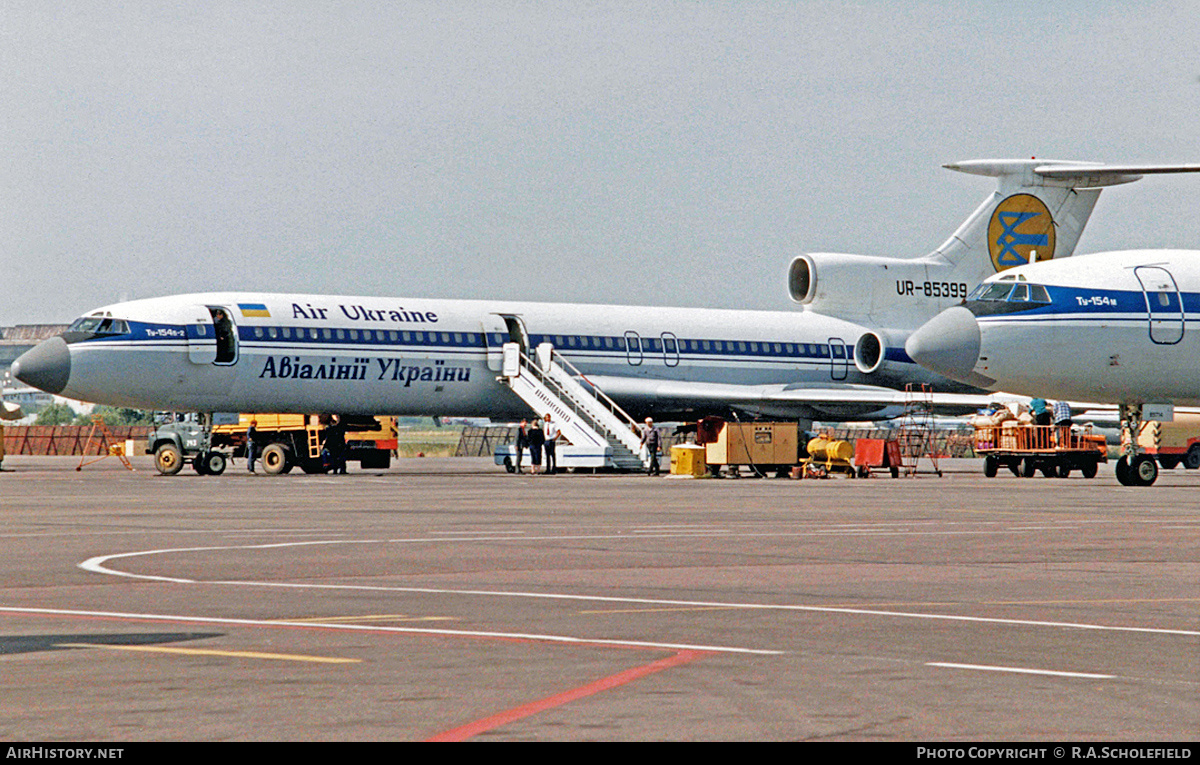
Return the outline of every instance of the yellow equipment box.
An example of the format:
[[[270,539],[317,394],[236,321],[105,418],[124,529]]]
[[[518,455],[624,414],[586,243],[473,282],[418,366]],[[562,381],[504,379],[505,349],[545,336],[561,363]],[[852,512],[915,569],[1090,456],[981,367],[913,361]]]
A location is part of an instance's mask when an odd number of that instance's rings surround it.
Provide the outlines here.
[[[671,446],[671,474],[680,475],[689,475],[697,477],[705,475],[707,471],[707,465],[705,459],[706,447],[691,444]]]
[[[705,445],[706,461],[709,465],[795,465],[798,458],[798,425],[793,422],[768,422],[732,423],[726,422],[722,428],[716,440]]]

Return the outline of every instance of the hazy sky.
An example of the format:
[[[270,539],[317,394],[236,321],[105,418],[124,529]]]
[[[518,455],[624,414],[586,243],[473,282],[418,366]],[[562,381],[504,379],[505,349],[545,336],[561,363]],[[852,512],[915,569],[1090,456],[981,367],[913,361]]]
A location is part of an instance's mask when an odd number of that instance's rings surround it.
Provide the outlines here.
[[[1200,2],[583,2],[113,2],[0,0],[0,324],[67,321],[88,309],[126,298],[222,289],[768,308],[788,308],[783,275],[794,254],[823,250],[917,256],[936,248],[993,188],[992,180],[943,171],[941,163],[971,158],[1032,156],[1113,162],[1200,162]],[[1200,176],[1154,177],[1103,192],[1080,250],[1200,245]]]

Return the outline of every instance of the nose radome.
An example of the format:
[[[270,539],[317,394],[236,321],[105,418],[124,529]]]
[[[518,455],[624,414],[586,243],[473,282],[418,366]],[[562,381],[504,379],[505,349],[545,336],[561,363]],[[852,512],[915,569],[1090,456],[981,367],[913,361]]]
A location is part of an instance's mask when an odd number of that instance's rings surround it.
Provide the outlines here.
[[[70,353],[67,343],[59,336],[44,341],[20,356],[11,365],[12,376],[27,384],[56,395],[66,388],[70,375],[71,364]]]
[[[906,340],[905,349],[908,355],[921,366],[948,377],[975,385],[985,386],[995,381],[973,372],[979,356],[981,343],[979,326],[973,314],[963,306],[955,306],[943,311],[921,327]]]

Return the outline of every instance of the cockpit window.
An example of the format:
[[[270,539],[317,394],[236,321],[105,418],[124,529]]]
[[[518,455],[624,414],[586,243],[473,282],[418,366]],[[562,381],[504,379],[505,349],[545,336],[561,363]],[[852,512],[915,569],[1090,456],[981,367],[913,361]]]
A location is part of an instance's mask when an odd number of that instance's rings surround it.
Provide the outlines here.
[[[1013,289],[1012,283],[996,283],[988,283],[982,284],[974,291],[969,299],[984,301],[1004,301]]]
[[[108,318],[97,316],[86,316],[76,320],[68,327],[68,332],[81,333],[89,335],[120,335],[129,333],[128,323],[124,320]]]
[[[96,317],[81,317],[71,324],[68,331],[87,332],[93,332],[99,326],[103,319]]]
[[[1031,284],[1019,281],[1015,284],[1009,281],[983,283],[976,287],[967,298],[968,301],[979,301],[1021,303],[1050,303],[1051,301],[1047,288],[1043,285]]]

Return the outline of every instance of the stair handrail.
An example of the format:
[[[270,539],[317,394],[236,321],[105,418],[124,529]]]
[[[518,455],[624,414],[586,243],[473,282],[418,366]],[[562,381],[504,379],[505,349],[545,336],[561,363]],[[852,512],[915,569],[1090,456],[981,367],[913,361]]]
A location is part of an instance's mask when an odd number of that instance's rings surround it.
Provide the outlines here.
[[[591,426],[598,427],[607,432],[609,429],[601,423],[579,402],[556,380],[547,371],[542,369],[527,355],[523,351],[519,351],[519,356],[522,368],[533,372],[535,378],[558,393],[560,401],[567,405],[574,413],[580,416]]]
[[[556,349],[552,347],[552,359],[557,359],[562,365],[576,376],[586,381],[591,388],[593,395],[608,406],[609,410],[620,417],[636,431],[639,425],[633,418],[599,387],[591,383],[579,369]]]

